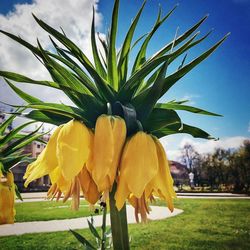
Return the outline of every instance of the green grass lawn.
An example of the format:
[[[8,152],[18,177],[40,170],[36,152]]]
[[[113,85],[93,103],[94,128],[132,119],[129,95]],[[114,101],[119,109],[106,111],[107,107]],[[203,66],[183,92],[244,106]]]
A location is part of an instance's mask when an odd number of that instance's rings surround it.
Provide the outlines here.
[[[178,250],[187,249],[197,250],[210,249],[215,249],[219,250],[224,249],[250,249],[250,200],[234,200],[190,199],[179,199],[176,202],[176,207],[183,209],[184,213],[175,217],[159,221],[154,221],[145,225],[137,224],[128,226],[132,238],[131,249],[164,249]],[[57,232],[55,233],[30,234],[19,236],[0,237],[0,250],[10,249],[12,250],[19,249],[83,249],[69,232]],[[89,239],[91,238],[88,230],[77,230]],[[164,205],[164,204],[158,201],[158,205]]]
[[[79,217],[88,216],[92,213],[93,213],[90,209],[88,203],[84,201],[81,201],[79,211],[74,211],[70,209],[70,205],[71,201],[68,201],[64,203],[61,201],[56,202],[54,201],[43,201],[39,202],[32,202],[20,203],[16,203],[16,222],[33,221],[43,221],[59,219],[64,219],[75,218]]]

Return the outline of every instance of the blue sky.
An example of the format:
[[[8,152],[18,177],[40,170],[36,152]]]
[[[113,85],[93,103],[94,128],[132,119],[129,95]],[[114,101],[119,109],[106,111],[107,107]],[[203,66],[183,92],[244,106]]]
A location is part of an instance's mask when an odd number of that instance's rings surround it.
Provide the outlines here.
[[[202,116],[189,113],[179,112],[185,123],[201,127],[216,137],[222,138],[245,137],[249,138],[250,132],[250,83],[249,79],[250,71],[250,63],[249,59],[250,55],[250,0],[222,0],[218,1],[214,0],[207,1],[197,0],[191,0],[187,1],[183,0],[176,1],[174,0],[162,1],[148,0],[136,32],[138,36],[150,30],[156,18],[159,4],[163,7],[163,14],[168,12],[177,2],[179,5],[175,12],[161,28],[156,34],[149,47],[148,56],[150,56],[173,38],[177,27],[179,27],[178,35],[182,33],[209,12],[209,17],[200,29],[202,35],[214,28],[213,32],[206,41],[199,45],[195,50],[191,50],[188,54],[187,61],[189,61],[207,49],[227,33],[231,31],[231,34],[224,44],[210,57],[187,75],[174,86],[163,99],[163,101],[175,99],[190,99],[190,105],[206,109],[223,115],[223,117],[218,117]],[[143,1],[139,0],[121,0],[117,46],[119,47],[131,21],[140,7]],[[100,0],[98,4],[98,10],[102,16],[102,20],[98,28],[100,32],[106,32],[108,28],[110,20],[113,2],[109,0]],[[32,0],[13,0],[11,1],[0,1],[0,14],[5,15],[10,11],[14,10],[14,4],[32,3]],[[171,137],[170,139],[179,143],[182,137]]]
[[[14,9],[14,5],[17,4],[24,4],[28,3],[28,4],[32,3],[32,0],[2,0],[4,1],[0,1],[0,13],[5,14],[6,14]]]

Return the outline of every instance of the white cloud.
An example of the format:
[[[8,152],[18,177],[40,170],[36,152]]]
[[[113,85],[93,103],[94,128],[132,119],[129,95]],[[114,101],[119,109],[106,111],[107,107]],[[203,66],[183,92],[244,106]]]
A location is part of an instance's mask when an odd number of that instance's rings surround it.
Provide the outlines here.
[[[248,128],[248,132],[250,132],[250,123],[249,121]]]
[[[228,149],[232,148],[231,149],[237,148],[242,144],[244,140],[249,139],[249,138],[241,136],[228,137],[222,138],[221,139],[217,141],[211,140],[205,140],[207,141],[192,138],[186,136],[181,139],[176,147],[166,147],[167,144],[168,146],[168,137],[162,138],[161,141],[165,149],[170,160],[179,160],[181,155],[181,148],[187,143],[192,145],[198,153],[202,154],[211,153],[217,148]]]
[[[20,36],[35,45],[37,36],[44,47],[48,49],[50,45],[48,34],[36,23],[31,14],[32,12],[39,18],[45,21],[50,25],[57,29],[61,26],[69,38],[71,39],[83,49],[87,56],[91,56],[90,34],[90,30],[92,18],[92,8],[94,4],[97,10],[98,0],[76,0],[72,1],[64,0],[33,0],[32,4],[19,4],[15,5],[14,11],[10,12],[6,15],[0,15],[0,27],[1,29]],[[15,42],[1,34],[0,37],[0,69],[17,72],[21,73],[36,79],[49,79],[48,73],[39,61],[25,48],[19,45]],[[40,98],[49,102],[61,102],[69,104],[68,98],[62,93],[52,89],[39,86],[34,86],[26,84],[18,84],[22,89]],[[8,86],[0,79],[0,100],[9,103],[22,103]],[[97,11],[95,13],[97,30],[101,28],[102,22],[102,15]]]

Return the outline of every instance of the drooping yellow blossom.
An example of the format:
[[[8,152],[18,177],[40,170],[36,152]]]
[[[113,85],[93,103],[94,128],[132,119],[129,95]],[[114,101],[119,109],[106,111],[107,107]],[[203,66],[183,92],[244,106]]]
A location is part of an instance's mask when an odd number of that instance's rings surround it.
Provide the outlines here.
[[[63,126],[58,136],[57,143],[57,150],[56,154],[58,161],[58,165],[62,170],[62,174],[66,180],[70,180],[76,176],[81,170],[88,159],[90,154],[92,139],[93,138],[91,130],[87,128],[84,124],[76,120],[72,120]]]
[[[139,219],[139,213],[143,222],[147,221],[147,215],[150,210],[148,202],[154,200],[154,196],[158,197],[165,200],[169,209],[172,212],[174,208],[173,203],[173,197],[176,196],[173,187],[173,180],[171,176],[168,162],[165,151],[158,139],[142,132],[139,132],[129,140],[125,146],[121,162],[121,166],[117,191],[115,195],[116,203],[118,210],[122,208],[127,198],[131,204],[135,209],[135,216],[138,223]]]
[[[70,197],[72,197],[72,207],[76,210],[79,206],[80,192],[80,188],[83,184],[79,180],[83,178],[78,177],[83,169],[89,157],[93,142],[93,132],[80,122],[75,120],[73,120],[57,128],[51,137],[42,153],[38,156],[37,160],[29,165],[24,176],[26,180],[25,185],[26,186],[32,181],[45,175],[49,174],[52,184],[52,185],[47,194],[49,198],[57,197],[57,201],[64,193],[64,202]],[[96,191],[95,197],[100,194]],[[93,183],[91,176],[89,176],[89,177]],[[88,193],[83,193],[84,195],[88,195]]]
[[[47,144],[45,148],[35,161],[28,166],[25,174],[23,179],[28,179],[24,182],[26,187],[32,181],[43,176],[51,173],[56,167],[60,168],[62,174],[66,180],[70,180],[74,177],[80,172],[87,160],[90,152],[91,142],[93,136],[90,134],[92,133],[85,125],[78,121],[73,120],[59,127],[58,127],[52,135]]]
[[[156,146],[158,159],[159,169],[156,176],[149,182],[146,188],[145,194],[146,198],[150,197],[152,195],[156,196],[166,201],[168,207],[171,212],[174,210],[173,199],[176,195],[173,186],[173,180],[171,175],[168,161],[166,155],[165,151],[159,140],[156,138],[154,138],[155,144]]]
[[[118,184],[117,191],[115,195],[116,205],[119,211],[122,208],[127,198],[132,194],[137,198],[141,198],[145,190],[146,186],[156,175],[158,171],[158,163],[157,152],[155,144],[153,138],[149,135],[145,133],[140,131],[130,138],[126,144],[122,155],[120,168],[120,172]]]
[[[15,211],[14,206],[15,198],[15,194],[14,177],[12,173],[13,172],[8,172],[5,177],[4,175],[3,177],[1,170],[0,173],[0,225],[3,224],[12,224],[14,223]]]
[[[96,122],[94,138],[93,148],[91,157],[87,163],[87,168],[91,174],[100,192],[105,191],[111,190],[113,183],[115,179],[119,162],[121,155],[122,150],[126,137],[126,126],[125,122],[121,117],[115,116],[101,115]]]

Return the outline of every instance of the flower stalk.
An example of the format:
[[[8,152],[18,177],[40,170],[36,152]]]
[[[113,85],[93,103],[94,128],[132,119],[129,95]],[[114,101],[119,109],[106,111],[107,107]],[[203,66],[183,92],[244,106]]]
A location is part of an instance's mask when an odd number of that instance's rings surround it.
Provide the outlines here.
[[[113,249],[116,250],[128,250],[130,249],[129,244],[129,238],[127,220],[126,208],[126,204],[124,204],[124,205],[120,211],[118,210],[116,206],[116,202],[114,197],[116,192],[117,186],[115,182],[112,189],[112,190],[109,195],[110,209],[110,216],[112,233],[113,245]]]
[[[103,202],[102,204],[101,202],[102,208],[102,213],[103,211],[102,216],[103,216],[102,221],[102,225],[101,227],[102,231],[101,246],[101,250],[105,250],[106,248],[107,232],[106,222],[107,212],[107,206],[105,202]]]

